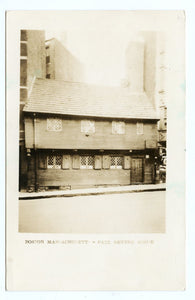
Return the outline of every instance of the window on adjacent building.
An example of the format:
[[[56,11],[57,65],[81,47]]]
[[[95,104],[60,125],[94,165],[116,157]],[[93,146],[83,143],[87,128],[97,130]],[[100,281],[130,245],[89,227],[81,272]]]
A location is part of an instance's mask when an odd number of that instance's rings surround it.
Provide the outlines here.
[[[27,44],[25,43],[20,43],[20,55],[23,56],[27,56]]]
[[[20,101],[26,101],[28,95],[28,91],[27,88],[20,88]]]
[[[50,74],[47,74],[46,77],[48,79],[50,79]]]
[[[81,156],[80,159],[80,168],[83,169],[93,169],[94,167],[94,157],[92,156]]]
[[[137,128],[136,131],[137,129],[137,134],[143,134],[143,123],[137,122]]]
[[[113,121],[112,124],[112,134],[125,134],[125,122],[119,121]]]
[[[111,156],[110,163],[110,169],[122,169],[123,165],[123,157],[121,156]]]
[[[20,62],[20,86],[26,86],[27,84],[27,60],[25,59],[21,59]]]
[[[27,41],[27,31],[25,30],[21,30],[21,41]]]
[[[46,63],[50,63],[50,56],[46,56]]]
[[[47,130],[50,131],[61,131],[62,129],[62,119],[56,118],[48,118],[47,121]]]
[[[62,163],[62,156],[60,155],[51,155],[47,156],[47,168],[50,169],[61,169]]]
[[[87,134],[91,133],[95,133],[95,121],[91,120],[81,120],[81,132]]]

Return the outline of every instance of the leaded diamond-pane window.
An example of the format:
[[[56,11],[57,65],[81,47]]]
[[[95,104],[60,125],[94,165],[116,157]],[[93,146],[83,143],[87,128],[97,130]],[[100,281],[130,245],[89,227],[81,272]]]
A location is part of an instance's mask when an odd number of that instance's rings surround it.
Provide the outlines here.
[[[113,169],[122,169],[123,163],[123,157],[121,156],[111,156],[111,163],[110,168]]]
[[[48,157],[47,155],[47,168],[50,169],[61,169],[62,161],[62,156],[58,155],[57,156],[53,155],[49,155]]]
[[[93,169],[94,167],[94,157],[92,156],[81,156],[80,159],[80,168],[83,169]]]
[[[125,122],[119,121],[113,121],[112,124],[112,134],[125,134]]]
[[[91,120],[81,120],[81,132],[87,134],[91,133],[95,133],[95,121]]]
[[[47,130],[50,131],[61,131],[62,129],[62,120],[58,118],[48,118],[47,121]]]

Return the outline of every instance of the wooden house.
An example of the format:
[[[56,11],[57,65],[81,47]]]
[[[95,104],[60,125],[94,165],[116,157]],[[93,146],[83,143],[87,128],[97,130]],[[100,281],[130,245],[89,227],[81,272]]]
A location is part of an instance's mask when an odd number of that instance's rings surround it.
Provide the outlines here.
[[[25,144],[28,161],[28,188],[34,190],[50,188],[79,188],[93,186],[140,184],[155,183],[155,159],[157,148],[158,131],[157,127],[158,117],[152,104],[144,92],[134,93],[130,92],[128,88],[99,86],[46,79],[36,79],[29,99],[24,108],[25,124]]]

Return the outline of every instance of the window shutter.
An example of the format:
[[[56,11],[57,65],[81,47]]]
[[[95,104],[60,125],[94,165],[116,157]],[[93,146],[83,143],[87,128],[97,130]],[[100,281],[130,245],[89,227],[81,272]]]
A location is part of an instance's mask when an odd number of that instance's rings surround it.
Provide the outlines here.
[[[73,155],[73,169],[79,169],[80,167],[80,159],[79,155]]]
[[[109,169],[110,167],[110,156],[106,155],[104,155],[103,158],[103,169]]]
[[[124,169],[130,169],[130,156],[124,156]]]
[[[46,169],[46,155],[43,153],[39,153],[38,158],[38,163],[39,169]]]
[[[62,162],[62,169],[70,169],[70,155],[63,155]]]
[[[95,169],[101,169],[101,157],[102,156],[99,155],[95,156]]]

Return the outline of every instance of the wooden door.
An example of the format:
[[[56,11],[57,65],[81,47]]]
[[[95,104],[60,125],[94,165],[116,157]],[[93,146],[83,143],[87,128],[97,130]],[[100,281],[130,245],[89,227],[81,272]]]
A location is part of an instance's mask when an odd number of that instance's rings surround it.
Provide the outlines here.
[[[131,175],[131,183],[134,184],[138,184],[143,182],[143,159],[141,158],[132,158],[132,162]]]

